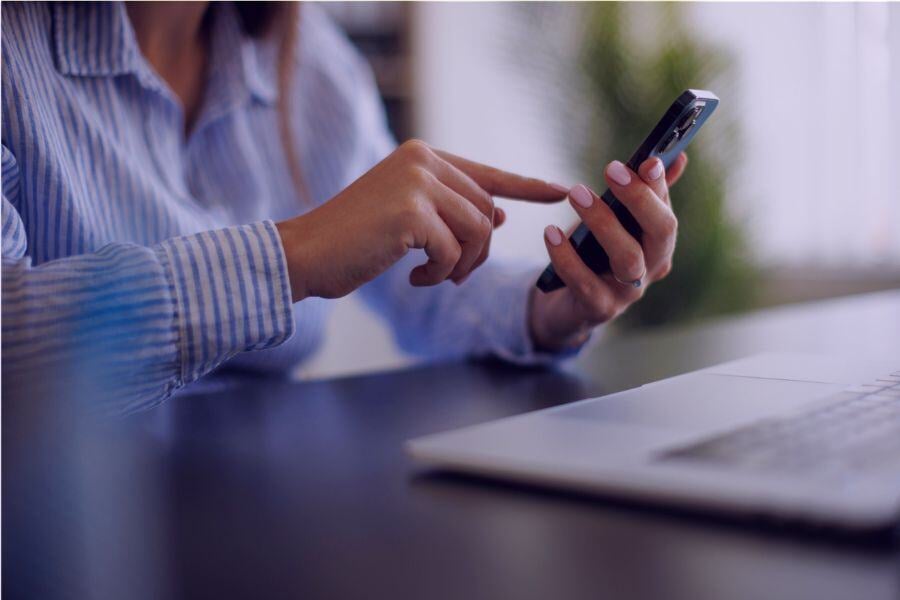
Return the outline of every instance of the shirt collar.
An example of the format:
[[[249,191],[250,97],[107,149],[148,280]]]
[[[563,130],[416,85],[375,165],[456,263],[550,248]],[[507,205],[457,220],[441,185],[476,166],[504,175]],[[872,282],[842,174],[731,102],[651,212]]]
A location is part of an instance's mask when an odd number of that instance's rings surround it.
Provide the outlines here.
[[[253,97],[260,102],[267,105],[275,105],[278,95],[277,73],[278,53],[276,44],[268,40],[245,40],[242,46],[242,62],[245,83]]]
[[[113,76],[132,73],[154,87],[158,87],[149,72],[153,70],[143,58],[123,2],[63,2],[53,4],[53,32],[56,67],[62,74],[73,76]],[[265,105],[273,105],[277,99],[277,49],[271,41],[250,39],[241,32],[236,12],[229,2],[210,7],[215,11],[211,39],[208,90],[214,102],[224,108],[248,96]]]
[[[77,76],[112,76],[136,71],[141,57],[134,33],[123,4],[104,2],[62,2],[53,4],[53,32],[56,66],[62,74]]]
[[[214,103],[221,102],[231,104],[250,97],[264,104],[274,104],[277,99],[277,75],[276,71],[277,49],[271,41],[251,39],[241,31],[238,15],[231,3],[212,4],[212,27],[208,71],[207,92],[208,100]]]

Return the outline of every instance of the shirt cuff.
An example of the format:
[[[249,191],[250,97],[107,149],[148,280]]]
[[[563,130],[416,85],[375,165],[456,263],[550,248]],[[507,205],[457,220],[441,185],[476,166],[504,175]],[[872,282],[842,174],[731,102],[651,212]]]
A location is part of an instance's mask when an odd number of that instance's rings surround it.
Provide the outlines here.
[[[493,322],[500,325],[497,338],[498,342],[493,349],[493,354],[504,361],[524,366],[549,364],[576,356],[587,343],[590,337],[579,346],[556,352],[538,351],[535,347],[531,336],[529,324],[529,303],[533,288],[541,271],[537,269],[531,269],[518,273],[512,274],[498,286],[496,300],[492,305],[492,310],[496,312],[492,317]]]
[[[193,381],[240,351],[273,347],[290,338],[294,330],[290,287],[285,256],[278,231],[270,220],[258,223],[174,238],[164,241],[156,247],[157,256],[165,268],[176,304],[176,321],[179,331],[180,361],[182,384]]]

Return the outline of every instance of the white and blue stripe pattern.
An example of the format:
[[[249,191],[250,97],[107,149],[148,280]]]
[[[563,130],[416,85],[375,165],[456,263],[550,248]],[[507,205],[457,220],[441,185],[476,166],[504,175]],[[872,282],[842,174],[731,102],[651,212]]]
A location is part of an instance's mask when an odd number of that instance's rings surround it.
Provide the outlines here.
[[[155,404],[222,363],[272,371],[286,371],[311,354],[320,343],[328,302],[312,297],[292,307],[284,253],[272,220],[286,219],[313,208],[298,201],[281,146],[276,107],[275,47],[243,37],[233,8],[227,3],[214,5],[208,83],[202,110],[188,137],[177,98],[143,58],[121,3],[2,3],[2,362],[4,387],[89,356],[117,411],[135,410]],[[292,124],[312,205],[326,201],[394,148],[369,72],[344,38],[314,6],[304,6],[296,63]],[[407,284],[408,269],[422,256],[414,254],[361,290],[363,298],[392,324],[403,347],[426,356],[496,355],[519,361],[546,360],[532,352],[525,322],[527,295],[536,270],[509,271],[488,263],[465,285],[415,289]]]

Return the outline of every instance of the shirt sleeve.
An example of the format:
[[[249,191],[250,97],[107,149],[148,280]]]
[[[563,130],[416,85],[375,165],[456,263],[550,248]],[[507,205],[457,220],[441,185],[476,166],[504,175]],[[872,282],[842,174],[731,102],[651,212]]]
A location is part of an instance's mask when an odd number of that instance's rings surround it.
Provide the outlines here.
[[[293,334],[290,289],[282,246],[273,222],[268,221],[169,239],[153,247],[113,242],[93,252],[33,265],[27,254],[28,239],[25,225],[14,205],[20,179],[14,156],[3,147],[2,244],[2,362],[4,391],[28,385],[29,380],[50,372],[58,382],[73,376],[77,383],[90,385],[97,411],[119,413],[151,407],[240,351],[276,346]]]
[[[380,277],[361,289],[361,295],[368,305],[389,322],[400,347],[410,353],[432,359],[493,356],[512,363],[527,365],[548,363],[570,356],[574,353],[548,353],[536,351],[532,342],[527,322],[530,291],[540,270],[531,267],[487,262],[477,269],[464,284],[457,286],[448,281],[429,288],[415,288],[408,283],[409,270],[426,259],[417,252],[409,255]]]

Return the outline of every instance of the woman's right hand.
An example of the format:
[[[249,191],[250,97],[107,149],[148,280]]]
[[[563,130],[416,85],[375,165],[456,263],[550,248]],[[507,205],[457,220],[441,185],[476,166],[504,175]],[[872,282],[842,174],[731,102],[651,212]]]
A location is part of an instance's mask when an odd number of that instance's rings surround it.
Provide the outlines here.
[[[410,283],[416,286],[435,285],[447,279],[459,284],[488,257],[492,229],[502,223],[506,215],[493,204],[493,195],[537,202],[554,202],[564,199],[569,190],[563,186],[509,173],[431,148],[421,141],[413,140],[401,145],[390,155],[326,203],[307,214],[277,224],[285,251],[294,302],[313,296],[332,298],[344,296],[379,275],[414,248],[424,249],[429,261],[411,270]]]

